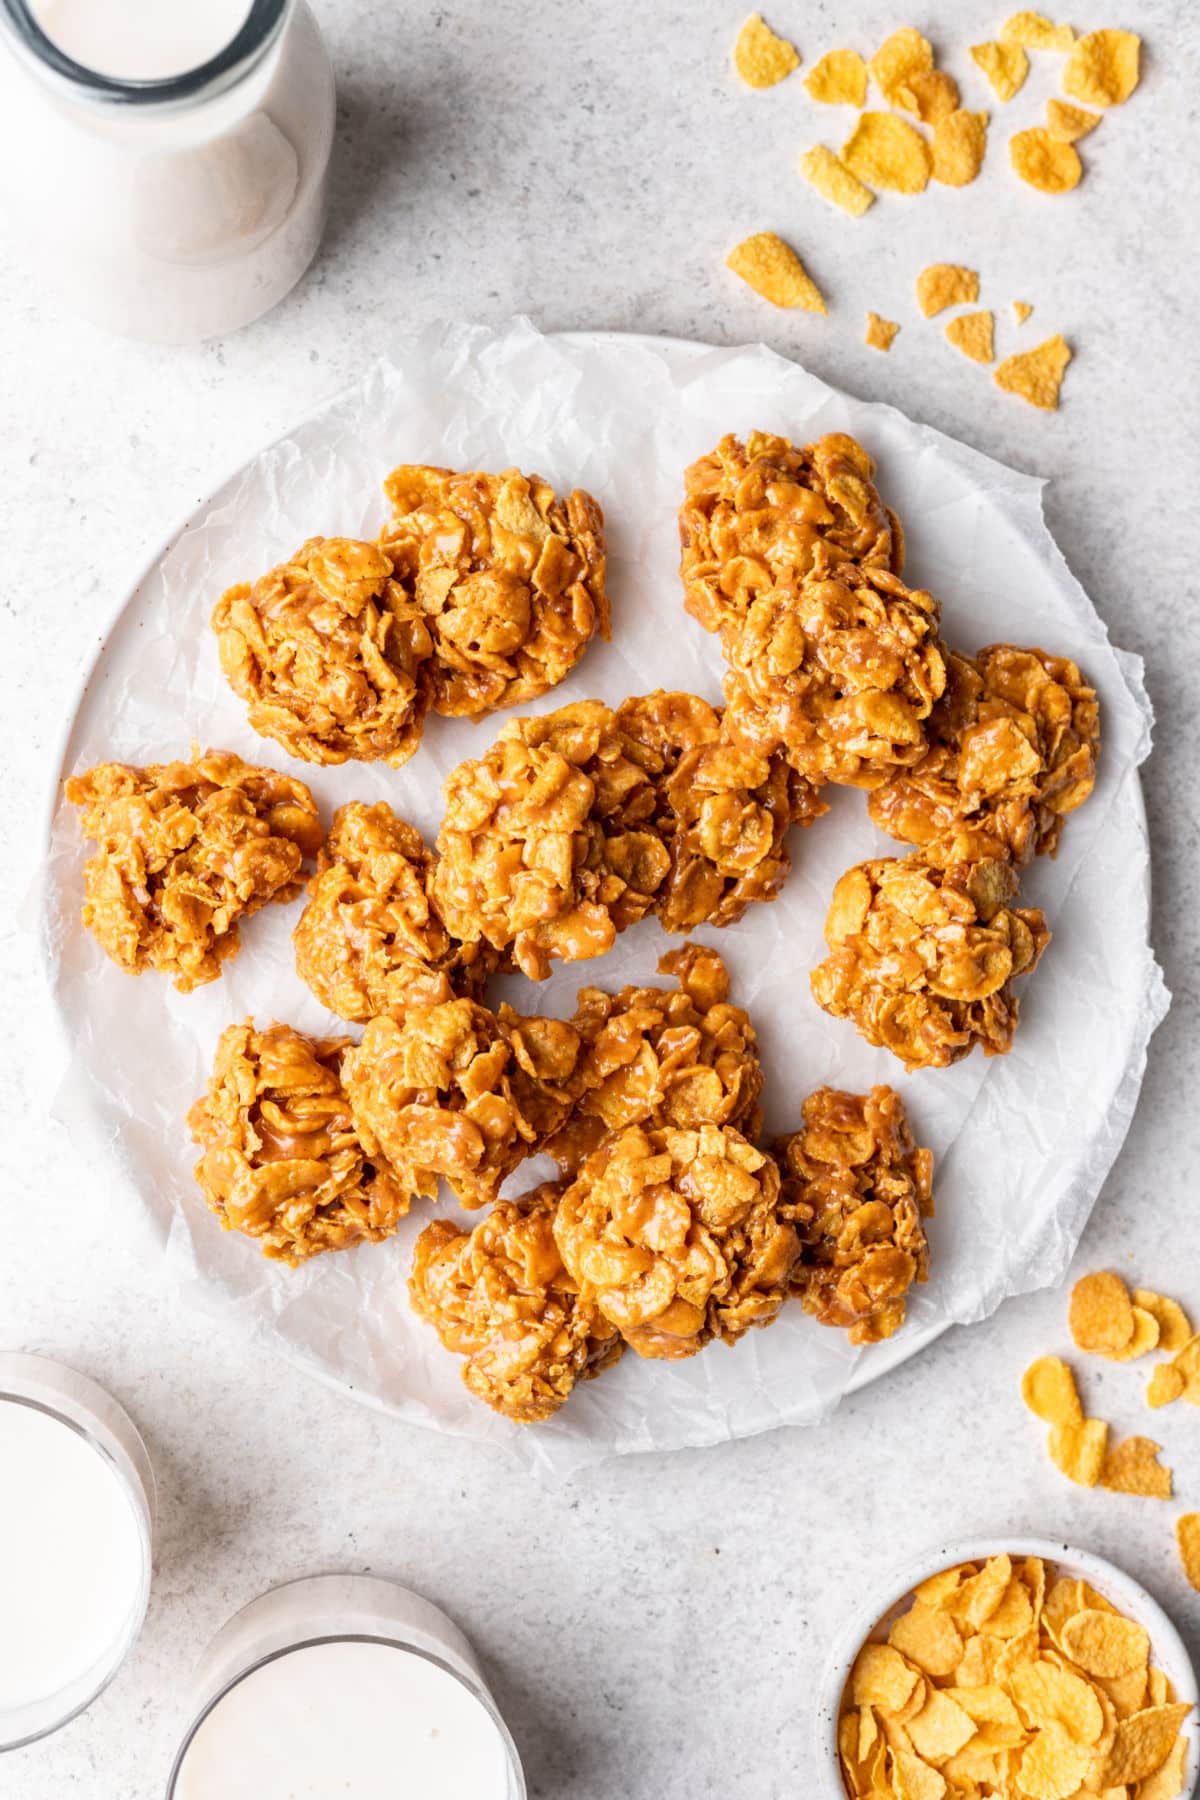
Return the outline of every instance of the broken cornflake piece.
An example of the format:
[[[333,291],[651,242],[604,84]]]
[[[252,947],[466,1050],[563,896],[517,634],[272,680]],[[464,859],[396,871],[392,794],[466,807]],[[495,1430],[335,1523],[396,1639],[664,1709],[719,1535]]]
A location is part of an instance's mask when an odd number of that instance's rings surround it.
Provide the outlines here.
[[[1082,164],[1073,146],[1054,137],[1043,127],[1034,127],[1016,133],[1010,141],[1010,157],[1014,170],[1027,183],[1042,192],[1056,195],[1072,190],[1082,177]]]
[[[1172,1362],[1160,1363],[1153,1372],[1146,1393],[1147,1404],[1153,1409],[1158,1409],[1175,1401],[1184,1394],[1186,1383],[1184,1373]]]
[[[1133,1297],[1135,1307],[1140,1307],[1154,1316],[1159,1326],[1158,1348],[1170,1354],[1174,1354],[1188,1343],[1193,1335],[1191,1325],[1182,1307],[1174,1300],[1149,1290],[1137,1289]]]
[[[842,160],[862,182],[871,187],[906,194],[922,192],[927,185],[931,170],[930,152],[925,139],[915,128],[896,114],[869,111],[862,113],[854,130],[842,149]]]
[[[765,89],[777,84],[799,66],[801,59],[793,44],[775,34],[759,13],[754,13],[748,17],[740,29],[734,50],[734,65],[737,73],[748,86],[757,89]]]
[[[1080,1349],[1102,1354],[1123,1349],[1133,1340],[1136,1323],[1128,1290],[1121,1277],[1107,1271],[1099,1271],[1081,1277],[1074,1285],[1069,1304],[1068,1324],[1073,1340]],[[1026,355],[1038,355],[1037,350]]]
[[[1052,1428],[1049,1440],[1049,1454],[1056,1467],[1074,1483],[1087,1487],[1095,1487],[1099,1480],[1106,1448],[1108,1428],[1106,1422],[1085,1418],[1082,1423],[1058,1425]]]
[[[931,157],[931,175],[933,180],[942,184],[958,187],[971,183],[980,171],[986,150],[988,114],[959,109],[940,119],[933,127]]]
[[[1011,16],[1001,28],[1000,37],[1003,42],[1021,45],[1028,49],[1069,52],[1075,44],[1075,35],[1070,25],[1056,25],[1043,15],[1033,11],[1021,11]]]
[[[916,115],[922,123],[933,124],[957,110],[960,104],[958,84],[948,72],[936,69],[922,69],[913,73],[897,88],[895,104]]]
[[[814,146],[802,156],[800,166],[805,180],[825,199],[854,217],[859,217],[874,203],[875,195],[826,145]]]
[[[1100,1486],[1115,1492],[1165,1499],[1172,1498],[1172,1470],[1156,1461],[1162,1447],[1154,1441],[1139,1435],[1123,1441],[1107,1451],[1100,1479]]]
[[[1010,101],[1020,89],[1027,76],[1029,64],[1025,51],[1019,44],[988,42],[971,47],[970,52],[972,58],[987,78],[1000,102]]]
[[[868,312],[865,341],[868,346],[884,352],[888,352],[900,329],[899,324],[886,319],[873,312]]]
[[[818,61],[806,77],[804,83],[812,99],[823,104],[846,104],[861,109],[865,102],[867,86],[867,67],[859,53],[851,49],[836,49],[825,53]]]
[[[1088,111],[1052,96],[1047,102],[1046,113],[1046,129],[1053,138],[1066,143],[1072,143],[1089,134],[1101,121],[1102,115]]]
[[[889,104],[898,104],[898,91],[916,74],[933,69],[933,53],[931,44],[914,27],[902,27],[891,34],[869,60],[869,72]]]
[[[1031,315],[1034,309],[1031,304],[1015,300],[1012,303],[1012,309],[1018,326],[1022,325]]]
[[[945,334],[950,343],[971,360],[985,364],[994,361],[993,332],[993,315],[989,310],[960,315],[948,321],[945,327]]]
[[[1123,103],[1138,86],[1141,38],[1136,34],[1119,30],[1105,29],[1089,33],[1075,44],[1063,70],[1062,85],[1068,95],[1086,105],[1106,107]]]
[[[924,317],[932,317],[949,306],[974,303],[979,297],[979,278],[977,272],[960,265],[937,263],[922,269],[916,280],[917,299]]]
[[[726,258],[727,266],[759,294],[776,306],[825,314],[827,309],[824,299],[793,250],[772,232],[753,234],[736,246]]]

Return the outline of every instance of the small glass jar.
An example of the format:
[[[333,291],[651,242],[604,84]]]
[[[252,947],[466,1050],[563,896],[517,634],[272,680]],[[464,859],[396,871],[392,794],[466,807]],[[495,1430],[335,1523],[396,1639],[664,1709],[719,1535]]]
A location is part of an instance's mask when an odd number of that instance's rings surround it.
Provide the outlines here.
[[[72,60],[42,31],[27,0],[0,0],[0,200],[8,219],[8,241],[69,308],[122,335],[169,343],[194,342],[235,331],[275,306],[299,280],[316,252],[326,216],[336,106],[332,68],[308,0],[254,0],[233,42],[198,68],[165,79],[127,80],[100,73]]]
[[[193,1714],[168,1781],[167,1800],[281,1800],[285,1796],[344,1794],[346,1800],[381,1800],[400,1791],[418,1793],[426,1800],[525,1800],[526,1788],[518,1755],[468,1640],[449,1618],[425,1598],[390,1580],[365,1576],[327,1575],[300,1579],[263,1594],[228,1621],[211,1644],[197,1678]]]
[[[150,1593],[156,1487],[147,1453],[133,1421],[110,1395],[88,1378],[46,1357],[0,1352],[0,1740],[0,1752],[25,1745],[59,1728],[87,1707],[112,1680],[141,1629]]]

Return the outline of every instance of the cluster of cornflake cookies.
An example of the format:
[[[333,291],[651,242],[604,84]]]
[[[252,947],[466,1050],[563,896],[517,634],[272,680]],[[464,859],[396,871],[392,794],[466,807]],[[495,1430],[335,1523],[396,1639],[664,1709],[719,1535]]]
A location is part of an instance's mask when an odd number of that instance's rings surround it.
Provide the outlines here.
[[[488,979],[602,956],[624,929],[653,914],[668,933],[729,925],[778,894],[789,871],[788,830],[820,819],[827,783],[867,789],[872,818],[911,851],[859,864],[837,884],[826,925],[830,956],[811,976],[817,1002],[916,1069],[1009,1050],[1019,1011],[1011,982],[1034,967],[1049,936],[1040,912],[1017,905],[1019,871],[1057,845],[1064,819],[1091,791],[1098,740],[1095,694],[1065,658],[999,644],[966,658],[942,642],[938,600],[902,581],[903,535],[860,444],[836,433],[804,447],[757,434],[726,439],[687,470],[680,523],[685,606],[725,651],[726,706],[663,690],[610,706],[592,699],[505,723],[488,750],[451,771],[434,844],[384,802],[343,805],[324,838],[305,785],[218,751],[179,765],[103,765],[67,784],[97,851],[87,865],[85,921],[123,969],[169,971],[183,991],[214,978],[238,946],[239,920],[308,886],[294,941],[297,972],[324,1007],[363,1032],[314,1040],[285,1024],[235,1023],[222,1035],[208,1092],[191,1110],[201,1188],[218,1218],[287,1265],[391,1236],[416,1199],[434,1200],[442,1182],[465,1209],[492,1209],[474,1231],[437,1219],[419,1238],[410,1287],[415,1307],[463,1357],[468,1387],[513,1419],[542,1420],[629,1346],[645,1358],[682,1358],[776,1320],[789,1297],[858,1344],[886,1338],[903,1323],[907,1290],[927,1278],[933,1168],[893,1090],[811,1093],[793,1132],[761,1144],[763,1076],[755,1031],[714,951],[688,943],[659,964],[675,985],[582,990],[569,1020],[489,1005]],[[539,694],[563,676],[608,617],[600,507],[578,491],[562,504],[539,478],[401,467],[386,484],[395,514],[378,543],[315,538],[288,564],[222,598],[213,617],[223,666],[257,730],[313,762],[407,760],[427,712],[474,715]],[[516,1199],[501,1190],[526,1159],[542,1153],[557,1162],[560,1178]]]
[[[840,1763],[848,1794],[863,1800],[1085,1800],[1088,1795],[1121,1796],[1123,1800],[1174,1800],[1186,1786],[1187,1741],[1180,1730],[1192,1707],[1175,1700],[1169,1678],[1154,1662],[1147,1631],[1082,1579],[1056,1572],[1036,1557],[1016,1559],[1002,1553],[981,1564],[966,1563],[932,1576],[913,1591],[911,1602],[861,1648],[842,1699],[838,1733]]]

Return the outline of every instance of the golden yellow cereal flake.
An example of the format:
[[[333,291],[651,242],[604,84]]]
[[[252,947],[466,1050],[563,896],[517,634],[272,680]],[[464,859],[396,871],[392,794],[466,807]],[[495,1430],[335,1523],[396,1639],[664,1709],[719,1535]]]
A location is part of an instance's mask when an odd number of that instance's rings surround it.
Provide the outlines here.
[[[868,346],[884,352],[888,352],[900,329],[899,323],[888,320],[873,312],[868,312],[865,341]]]
[[[853,132],[842,149],[842,160],[862,182],[871,187],[906,194],[920,193],[927,186],[931,169],[930,151],[925,139],[912,126],[896,114],[868,111],[861,115]]]
[[[1084,1608],[1070,1618],[1062,1630],[1062,1645],[1066,1654],[1083,1673],[1105,1678],[1121,1677],[1148,1665],[1151,1647],[1148,1633],[1141,1624],[1114,1611]]]
[[[953,1620],[947,1613],[935,1607],[915,1602],[911,1608],[895,1620],[889,1633],[889,1643],[927,1676],[948,1677],[957,1667],[963,1655],[963,1641]]]
[[[932,46],[914,27],[902,27],[890,35],[871,58],[869,64],[870,75],[889,104],[897,104],[899,90],[911,81],[915,75],[932,69],[934,60]]]
[[[747,18],[740,30],[734,49],[734,67],[743,82],[754,89],[765,89],[776,85],[799,66],[801,59],[793,44],[775,34],[759,13],[754,13]]]
[[[1061,1724],[1051,1721],[1038,1730],[1022,1753],[1017,1773],[1017,1788],[1032,1800],[1066,1800],[1078,1790],[1091,1765],[1092,1757],[1088,1748],[1079,1744]]]
[[[1022,1377],[1021,1392],[1026,1406],[1037,1416],[1050,1425],[1081,1424],[1084,1416],[1073,1373],[1063,1360],[1054,1356],[1043,1356],[1028,1367]]]
[[[1101,121],[1102,115],[1070,104],[1056,97],[1047,100],[1046,115],[1046,129],[1053,138],[1071,144],[1089,134]]]
[[[979,297],[979,278],[977,272],[960,265],[938,263],[926,267],[920,271],[916,281],[916,291],[919,306],[925,317],[932,317],[949,306],[975,303]]]
[[[1062,85],[1068,96],[1086,105],[1104,107],[1120,104],[1127,100],[1139,84],[1140,39],[1137,34],[1121,30],[1103,29],[1088,34],[1075,44],[1063,70]]]
[[[869,1642],[863,1646],[855,1663],[852,1675],[851,1688],[855,1706],[877,1706],[887,1713],[899,1713],[911,1698],[920,1678],[919,1672],[908,1664],[900,1652],[889,1645]]]
[[[994,361],[993,329],[994,325],[993,315],[989,310],[960,315],[948,321],[945,327],[945,334],[949,342],[971,360],[985,364]]]
[[[1103,1421],[1085,1418],[1081,1424],[1068,1424],[1052,1427],[1049,1440],[1049,1452],[1054,1465],[1073,1482],[1086,1487],[1095,1487],[1098,1483],[1106,1450],[1108,1427]]]
[[[1176,1535],[1180,1554],[1187,1579],[1193,1588],[1200,1591],[1200,1512],[1181,1515],[1176,1522]]]
[[[953,1755],[975,1735],[975,1723],[948,1692],[931,1687],[922,1710],[905,1722],[908,1736],[916,1753],[926,1761],[936,1762]]]
[[[1159,1364],[1155,1369],[1147,1386],[1146,1400],[1149,1407],[1159,1409],[1176,1401],[1184,1394],[1186,1384],[1184,1374],[1173,1362]]]
[[[1077,186],[1083,172],[1081,161],[1073,146],[1054,137],[1044,127],[1034,127],[1016,133],[1010,141],[1010,157],[1014,170],[1027,183],[1042,192],[1055,195],[1069,191]]]
[[[1102,1788],[1127,1786],[1153,1775],[1165,1762],[1173,1747],[1180,1727],[1191,1709],[1187,1703],[1170,1703],[1143,1709],[1118,1723],[1112,1748],[1100,1776]]]
[[[933,127],[931,156],[933,181],[957,187],[969,184],[979,173],[986,151],[988,113],[958,109],[939,119]]]
[[[1135,1303],[1133,1310],[1135,1325],[1134,1333],[1128,1345],[1121,1350],[1106,1353],[1109,1360],[1122,1361],[1135,1360],[1158,1346],[1160,1329],[1155,1315]]]
[[[805,85],[812,99],[823,104],[846,104],[861,109],[865,102],[867,87],[867,66],[857,51],[850,49],[836,49],[824,53],[805,78]]]
[[[805,180],[825,199],[852,216],[859,217],[873,204],[875,196],[828,146],[817,144],[802,156],[800,166]]]
[[[1125,1440],[1108,1450],[1101,1473],[1100,1485],[1110,1491],[1169,1500],[1172,1495],[1172,1470],[1156,1461],[1162,1447],[1154,1441],[1139,1435]]]
[[[917,116],[923,123],[934,124],[960,108],[959,86],[948,72],[936,69],[922,69],[913,73],[896,89],[895,104]]]
[[[1180,1735],[1176,1739],[1165,1761],[1151,1776],[1144,1778],[1137,1790],[1136,1800],[1176,1800],[1184,1791],[1188,1746],[1186,1738]]]
[[[1135,1307],[1140,1307],[1154,1316],[1159,1326],[1158,1348],[1172,1355],[1183,1348],[1193,1338],[1192,1328],[1185,1312],[1177,1301],[1149,1290],[1137,1289],[1133,1297]]]
[[[970,53],[972,58],[986,77],[1000,102],[1010,101],[1020,89],[1026,78],[1029,66],[1026,52],[1019,44],[988,42],[970,47]]]
[[[1136,1323],[1128,1288],[1120,1277],[1108,1271],[1099,1271],[1080,1278],[1074,1285],[1069,1305],[1068,1323],[1073,1340],[1081,1350],[1103,1354],[1124,1349],[1133,1339]]]
[[[1029,49],[1068,52],[1074,47],[1075,35],[1070,25],[1056,25],[1043,15],[1033,11],[1021,11],[1007,19],[1001,29],[1000,37],[1003,42],[1019,44]]]
[[[1030,317],[1034,309],[1031,304],[1021,301],[1013,300],[1012,307],[1016,323],[1019,327]]]
[[[747,237],[731,251],[726,260],[727,266],[759,294],[776,306],[823,314],[827,312],[825,301],[795,252],[774,233],[764,232]]]

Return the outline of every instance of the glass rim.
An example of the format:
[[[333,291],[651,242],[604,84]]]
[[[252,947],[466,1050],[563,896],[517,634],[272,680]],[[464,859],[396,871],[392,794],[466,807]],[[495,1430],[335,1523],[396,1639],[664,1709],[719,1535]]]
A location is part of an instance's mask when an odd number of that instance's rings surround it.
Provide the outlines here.
[[[48,1403],[0,1386],[0,1404],[18,1404],[48,1416],[71,1431],[94,1450],[116,1477],[135,1524],[141,1556],[138,1584],[124,1629],[117,1637],[111,1662],[105,1661],[103,1677],[79,1702],[47,1724],[21,1737],[0,1743],[0,1754],[24,1748],[59,1731],[88,1709],[106,1690],[115,1679],[140,1633],[148,1607],[152,1584],[153,1558],[151,1528],[147,1521],[145,1496],[136,1491],[128,1475],[106,1444],[90,1429]]]
[[[192,69],[162,78],[131,79],[108,75],[75,60],[56,44],[34,17],[29,0],[0,0],[0,24],[8,24],[26,58],[80,99],[120,108],[165,110],[216,97],[235,85],[265,57],[277,38],[294,0],[251,0],[248,13],[233,38],[214,55]]]
[[[442,1657],[411,1642],[382,1633],[360,1632],[322,1632],[257,1656],[243,1669],[222,1684],[206,1702],[187,1727],[172,1764],[168,1779],[165,1800],[176,1800],[178,1781],[186,1758],[202,1727],[234,1689],[272,1663],[302,1651],[330,1644],[351,1643],[373,1644],[418,1657],[445,1672],[477,1700],[495,1727],[506,1754],[510,1774],[516,1778],[519,1800],[524,1800],[527,1793],[523,1767],[515,1742],[503,1717],[484,1684],[468,1677]]]

